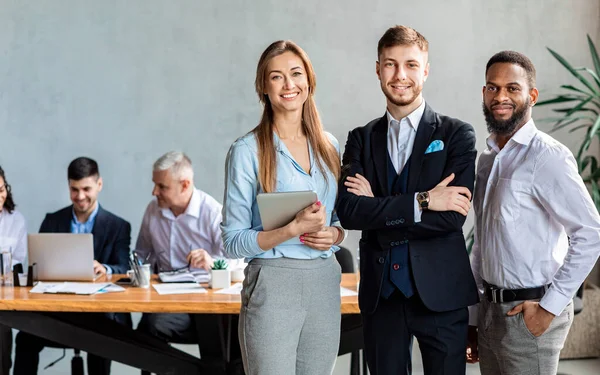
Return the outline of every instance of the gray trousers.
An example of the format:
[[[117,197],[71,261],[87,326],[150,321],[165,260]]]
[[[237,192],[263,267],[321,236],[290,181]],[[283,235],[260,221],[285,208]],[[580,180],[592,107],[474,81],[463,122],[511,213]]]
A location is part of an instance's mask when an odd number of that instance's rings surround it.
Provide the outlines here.
[[[479,305],[478,330],[480,369],[482,375],[549,375],[557,373],[560,350],[563,346],[573,320],[573,306],[572,301],[560,315],[555,317],[548,329],[540,337],[535,337],[526,326],[521,313],[514,316],[506,316],[507,312],[524,301],[518,301],[506,303],[493,303],[484,299]]]
[[[284,258],[272,259],[253,259],[245,269],[246,276],[243,285],[239,327],[239,335],[243,361],[246,375],[330,375],[333,370],[339,347],[341,314],[340,309],[340,291],[341,271],[337,260],[333,256],[327,259],[301,260]]]

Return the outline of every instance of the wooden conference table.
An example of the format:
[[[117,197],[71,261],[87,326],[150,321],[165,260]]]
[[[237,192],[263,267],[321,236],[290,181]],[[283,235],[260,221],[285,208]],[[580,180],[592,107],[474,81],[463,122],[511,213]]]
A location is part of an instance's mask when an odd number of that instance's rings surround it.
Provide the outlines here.
[[[213,290],[207,288],[207,294],[160,295],[151,287],[146,289],[124,286],[126,291],[91,295],[39,294],[29,294],[30,287],[0,287],[0,323],[13,328],[37,335],[66,346],[73,347],[138,368],[157,373],[190,374],[208,373],[205,365],[197,358],[171,347],[162,341],[138,332],[108,320],[101,320],[101,325],[94,319],[93,324],[82,314],[69,313],[104,313],[127,312],[163,313],[217,314],[221,319],[221,343],[224,360],[229,361],[229,341],[232,315],[239,314],[241,300],[239,295],[215,294]],[[341,314],[360,314],[356,296],[342,298]],[[356,274],[343,274],[341,286],[356,291]],[[115,281],[124,275],[112,275],[112,277],[98,279],[96,282]]]

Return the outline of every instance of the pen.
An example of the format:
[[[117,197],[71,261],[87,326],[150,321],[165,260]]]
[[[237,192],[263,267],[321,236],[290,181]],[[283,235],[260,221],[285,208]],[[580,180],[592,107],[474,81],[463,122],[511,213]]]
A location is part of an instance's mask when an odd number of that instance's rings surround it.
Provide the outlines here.
[[[149,251],[147,256],[146,257],[143,262],[143,264],[147,264],[148,261],[152,253],[152,251]]]
[[[134,262],[137,265],[142,265],[142,264],[138,257],[136,252],[131,253],[133,254]]]
[[[138,267],[135,263],[133,256],[130,256],[130,265],[134,273],[136,280],[136,281],[139,285],[140,279],[140,277]]]

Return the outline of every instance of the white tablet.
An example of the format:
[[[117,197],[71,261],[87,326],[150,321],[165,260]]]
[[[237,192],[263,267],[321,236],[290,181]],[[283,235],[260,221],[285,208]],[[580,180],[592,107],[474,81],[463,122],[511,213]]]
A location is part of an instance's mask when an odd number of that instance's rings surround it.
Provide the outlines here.
[[[264,231],[276,229],[284,226],[290,223],[295,217],[298,212],[316,202],[318,198],[316,192],[312,191],[301,191],[297,192],[286,192],[264,193],[258,194],[257,198],[257,202]]]

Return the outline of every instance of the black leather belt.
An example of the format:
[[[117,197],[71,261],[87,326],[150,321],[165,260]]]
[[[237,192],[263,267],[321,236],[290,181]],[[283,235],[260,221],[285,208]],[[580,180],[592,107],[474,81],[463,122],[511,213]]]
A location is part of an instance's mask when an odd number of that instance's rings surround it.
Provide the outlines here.
[[[484,287],[484,294],[488,301],[495,303],[499,303],[517,301],[521,301],[537,299],[541,299],[544,295],[550,286],[550,284],[545,286],[522,289],[503,289],[495,286],[483,281]]]

